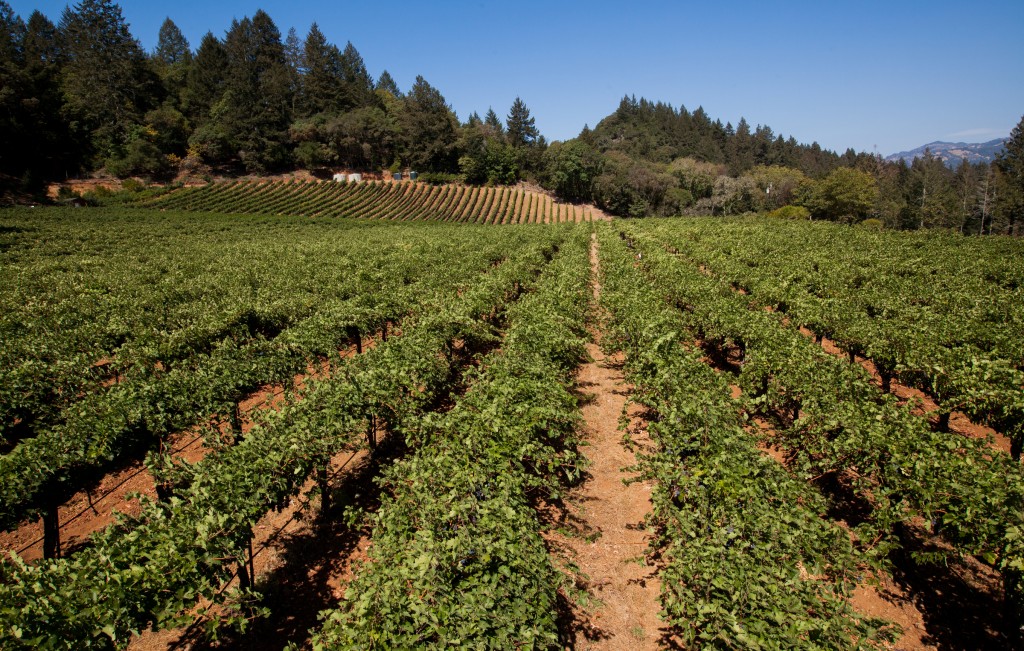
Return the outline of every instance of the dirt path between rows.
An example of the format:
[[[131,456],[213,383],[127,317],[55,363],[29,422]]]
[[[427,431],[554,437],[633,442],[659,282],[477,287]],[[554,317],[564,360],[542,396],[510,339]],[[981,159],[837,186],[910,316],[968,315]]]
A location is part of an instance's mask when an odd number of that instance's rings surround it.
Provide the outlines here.
[[[650,498],[653,482],[623,483],[635,475],[623,469],[636,463],[635,451],[651,445],[643,421],[632,412],[628,445],[619,426],[619,419],[631,389],[624,381],[618,357],[606,357],[597,344],[590,344],[587,351],[593,360],[581,367],[577,382],[581,391],[589,400],[581,407],[587,430],[587,446],[583,451],[591,463],[588,479],[569,500],[573,520],[577,522],[580,535],[560,540],[586,578],[585,587],[595,601],[586,613],[580,613],[572,631],[575,649],[657,649],[662,634],[658,598],[660,587],[654,568],[643,560],[650,536],[644,525],[644,518],[652,509]],[[591,250],[595,298],[599,295],[600,287],[597,283],[597,245],[595,240]]]

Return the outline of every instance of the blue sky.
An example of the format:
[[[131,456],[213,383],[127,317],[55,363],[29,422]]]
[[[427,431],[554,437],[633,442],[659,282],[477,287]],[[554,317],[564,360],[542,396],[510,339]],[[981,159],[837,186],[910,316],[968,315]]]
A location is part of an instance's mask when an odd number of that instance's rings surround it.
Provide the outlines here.
[[[284,34],[293,26],[302,38],[315,20],[330,41],[343,47],[348,40],[359,50],[374,78],[386,68],[405,91],[419,74],[441,91],[462,120],[474,109],[482,114],[491,106],[504,118],[516,96],[521,96],[548,140],[571,138],[613,111],[626,93],[693,109],[701,105],[714,120],[768,125],[778,134],[839,151],[849,148],[886,155],[937,140],[979,142],[1008,135],[1024,113],[1024,0],[927,1],[703,2],[548,1],[492,2],[303,2],[279,0],[177,0],[172,3],[128,0],[119,3],[135,37],[149,50],[155,45],[159,26],[168,15],[196,48],[206,30],[221,38],[232,21],[264,8]],[[56,22],[67,2],[7,0],[23,18],[37,8]]]

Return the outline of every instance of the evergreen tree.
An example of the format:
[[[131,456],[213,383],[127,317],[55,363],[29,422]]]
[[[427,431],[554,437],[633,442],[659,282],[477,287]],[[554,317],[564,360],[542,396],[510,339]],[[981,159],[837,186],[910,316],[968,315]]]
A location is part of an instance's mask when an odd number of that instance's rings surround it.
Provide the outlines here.
[[[14,12],[11,6],[5,0],[0,0],[0,64],[13,68],[20,67],[24,62],[22,51],[26,29],[24,22]]]
[[[905,186],[907,193],[907,203],[908,217],[916,228],[949,227],[957,225],[956,216],[956,198],[952,190],[953,174],[945,165],[943,161],[926,149],[923,157],[915,158],[910,167],[909,185]]]
[[[77,172],[83,162],[82,153],[86,148],[84,140],[73,133],[62,113],[63,99],[60,87],[61,72],[64,61],[58,39],[57,27],[37,9],[28,18],[22,50],[27,85],[21,102],[25,121],[22,133],[32,139],[31,145],[10,150],[21,152],[25,171],[22,184],[28,189],[41,188],[43,181]]]
[[[459,160],[459,168],[468,184],[513,184],[518,181],[520,168],[518,151],[506,142],[502,132],[491,125],[484,123],[475,111],[469,117],[466,124],[461,127],[458,148],[461,153]]]
[[[457,168],[457,157],[458,123],[456,117],[440,92],[434,88],[421,76],[417,76],[416,81],[404,99],[404,111],[402,116],[405,141],[405,159],[410,166],[421,171],[454,172]]]
[[[398,158],[403,147],[406,104],[404,94],[396,95],[385,87],[374,90],[376,115],[373,127],[377,138],[372,144],[372,155],[374,159],[382,161],[386,164],[392,163]],[[397,85],[392,90],[398,90]]]
[[[977,206],[975,200],[981,175],[978,168],[966,160],[962,160],[956,171],[953,189],[957,200],[958,223],[957,228],[961,234],[972,232],[972,225],[977,214]]]
[[[286,146],[291,104],[289,74],[279,31],[269,15],[259,9],[252,18],[234,21],[224,41],[228,60],[223,106],[218,117],[218,124],[228,136],[232,147],[248,172],[264,172],[281,167],[287,161],[288,151]]]
[[[302,67],[302,42],[299,38],[299,33],[295,31],[295,28],[288,28],[288,36],[285,37],[285,61],[288,65],[288,69],[291,74],[292,82],[292,92],[297,95],[299,91],[299,83],[301,78],[305,71]]]
[[[313,23],[303,45],[302,54],[302,74],[300,84],[300,93],[297,103],[297,117],[307,117],[320,113],[337,110],[342,105],[345,92],[345,82],[342,71],[342,57],[337,47],[329,43],[315,22]]]
[[[339,67],[343,84],[343,88],[340,103],[341,109],[348,109],[366,106],[372,103],[374,85],[361,56],[350,41],[340,56]]]
[[[285,59],[289,74],[289,89],[292,99],[292,114],[298,113],[298,104],[300,100],[302,76],[304,72],[302,59],[303,55],[303,45],[295,28],[291,26],[283,43]]]
[[[192,63],[192,53],[188,41],[174,22],[168,17],[161,26],[158,36],[158,42],[152,57],[153,64],[163,83],[165,93],[171,106],[178,110],[182,103],[182,97]]]
[[[167,66],[173,66],[177,64],[187,64],[191,62],[192,56],[190,46],[186,38],[175,23],[168,16],[161,25],[158,35],[158,42],[153,55],[154,59]]]
[[[224,92],[228,60],[227,52],[224,46],[211,32],[207,32],[201,42],[187,76],[183,104],[185,113],[194,124],[199,125],[207,120],[212,106],[220,99]]]
[[[403,96],[397,84],[388,71],[384,70],[379,77],[375,87],[377,91],[381,90],[386,91],[396,98],[400,98]]]
[[[725,150],[728,145],[728,140],[735,132],[730,124],[723,125],[720,120],[712,121],[702,107],[698,107],[691,115],[690,123],[694,134],[694,152],[682,152],[682,154],[691,156],[701,161],[711,163],[725,163]]]
[[[774,135],[771,128],[765,125],[758,125],[755,130],[752,140],[752,144],[754,164],[763,166],[780,165],[781,161],[776,159],[774,147]]]
[[[168,16],[162,24],[158,34],[158,42],[151,58],[152,63],[161,78],[166,96],[164,103],[144,116],[147,145],[135,145],[135,151],[149,150],[148,155],[139,158],[146,174],[157,175],[170,172],[186,154],[186,147],[189,135],[189,124],[183,113],[187,83],[193,60],[190,44],[175,23]]]
[[[535,125],[535,121],[525,103],[517,96],[507,117],[506,125],[508,142],[514,147],[532,146],[536,143],[539,132]]]
[[[504,126],[499,118],[492,108],[490,106],[484,120],[484,124],[492,129],[499,134],[504,134]]]
[[[1024,116],[1018,123],[1011,132],[1010,138],[997,158],[995,165],[1000,173],[1003,191],[999,194],[998,209],[1005,218],[1006,234],[1019,235],[1024,221]]]
[[[754,140],[748,123],[742,117],[736,127],[735,135],[729,139],[726,151],[726,163],[731,175],[737,176],[751,169],[755,164]]]
[[[47,17],[35,9],[27,21],[22,51],[26,68],[33,75],[43,68],[56,68],[63,65],[64,57],[58,39],[58,33],[57,28]]]
[[[865,165],[861,168],[870,174],[876,179],[879,190],[879,194],[874,215],[882,221],[885,227],[893,229],[901,228],[901,219],[906,216],[906,200],[901,183],[902,174],[907,173],[906,166],[902,160],[897,164],[888,163],[876,155],[869,158],[870,164]],[[901,173],[900,163],[904,167]]]
[[[24,63],[23,50],[25,26],[20,17],[16,16],[8,3],[0,0],[0,174],[20,176],[21,168],[18,159],[22,142],[21,135],[25,126],[20,104],[28,85],[23,70]],[[6,190],[12,183],[0,176],[0,190]]]
[[[994,164],[980,163],[978,171],[978,181],[974,200],[976,208],[977,224],[971,228],[970,234],[984,235],[991,222],[990,218],[994,208],[994,178],[997,172]]]
[[[593,130],[590,129],[589,124],[585,123],[585,124],[576,140],[578,140],[584,143],[593,149],[596,149],[596,145]]]
[[[103,158],[120,154],[145,111],[152,105],[156,86],[146,67],[146,58],[139,43],[132,37],[119,6],[110,0],[83,0],[73,8],[65,9],[59,26],[68,62],[63,67],[62,84],[66,109],[73,118],[80,121],[89,134],[94,152]]]

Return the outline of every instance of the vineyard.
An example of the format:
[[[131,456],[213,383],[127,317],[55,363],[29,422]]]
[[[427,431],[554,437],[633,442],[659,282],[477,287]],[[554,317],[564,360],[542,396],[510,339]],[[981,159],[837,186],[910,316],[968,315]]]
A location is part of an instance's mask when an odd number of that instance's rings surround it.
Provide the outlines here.
[[[162,648],[209,638],[228,648],[561,648],[584,646],[755,649],[1012,648],[1024,617],[1024,342],[1024,246],[1013,240],[875,232],[837,225],[766,220],[604,220],[523,190],[395,183],[229,182],[173,191],[142,207],[0,211],[0,523],[0,641],[3,648]],[[579,377],[594,341],[621,367],[631,415],[623,411],[623,445],[637,448],[636,464],[610,479],[649,485],[650,511],[629,525],[645,531],[644,547],[609,551],[649,569],[660,610],[658,631],[602,629],[598,613],[615,603],[602,577],[584,575],[582,555],[604,547],[600,532],[587,532],[579,487],[598,480],[583,405],[601,399]],[[895,609],[868,612],[856,595],[889,599],[882,585],[900,585],[919,620],[919,632],[894,621]],[[130,471],[146,479],[140,494],[115,498],[113,522],[91,516],[117,473]],[[269,534],[281,519],[303,521],[310,537]],[[347,540],[311,559],[308,540]],[[333,590],[305,583],[330,566]],[[572,555],[556,540],[564,534],[586,540]],[[268,564],[259,550],[274,547],[289,563]],[[183,437],[202,442],[187,459],[180,452]],[[632,417],[649,437],[630,445]],[[69,506],[87,495],[84,517]]]
[[[410,182],[380,182],[340,183],[324,181],[226,181],[195,187],[182,188],[145,203],[149,207],[171,210],[203,211],[236,214],[285,215],[319,217],[338,217],[404,221],[424,220],[463,223],[492,224],[542,224],[591,221],[604,217],[591,206],[557,203],[549,195],[518,188],[447,185],[432,185]]]

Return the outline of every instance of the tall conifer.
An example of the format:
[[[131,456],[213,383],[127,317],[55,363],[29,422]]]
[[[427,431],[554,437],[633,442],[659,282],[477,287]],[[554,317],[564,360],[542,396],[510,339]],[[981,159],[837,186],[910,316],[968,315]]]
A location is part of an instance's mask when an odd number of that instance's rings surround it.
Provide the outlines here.
[[[83,0],[72,8],[66,8],[59,24],[67,61],[63,69],[62,82],[66,110],[88,129],[95,154],[104,157],[115,154],[125,145],[134,126],[138,125],[142,115],[152,102],[156,84],[146,68],[146,58],[139,43],[132,36],[119,6],[110,0]]]
[[[286,146],[291,104],[289,73],[279,30],[268,14],[259,9],[253,17],[234,22],[225,39],[225,46],[228,62],[222,113],[218,117],[222,128],[227,132],[238,157],[247,171],[259,173],[279,168],[288,160],[288,150]]]
[[[520,147],[532,145],[536,143],[539,132],[535,125],[535,121],[522,99],[517,96],[508,114],[506,123],[508,142],[515,147]]]

